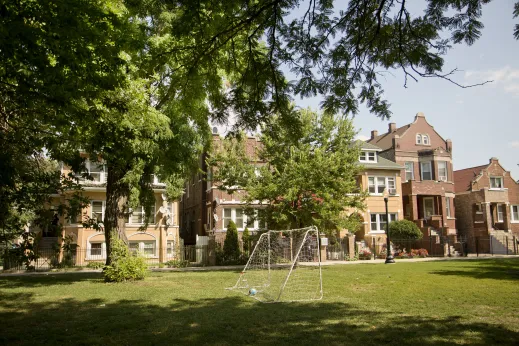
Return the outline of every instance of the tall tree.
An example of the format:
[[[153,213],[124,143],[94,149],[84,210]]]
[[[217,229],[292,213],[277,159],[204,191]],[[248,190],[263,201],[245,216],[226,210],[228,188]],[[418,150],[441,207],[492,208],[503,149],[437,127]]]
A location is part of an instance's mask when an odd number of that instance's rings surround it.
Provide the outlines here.
[[[262,129],[261,142],[253,156],[246,152],[245,142],[242,136],[227,138],[223,147],[216,151],[208,161],[214,168],[213,180],[221,184],[220,188],[232,193],[243,189],[246,211],[249,215],[262,218],[267,222],[269,229],[279,229],[296,228],[316,225],[321,230],[329,232],[344,229],[355,229],[357,220],[350,211],[364,208],[364,196],[357,184],[357,176],[362,168],[358,163],[359,149],[354,140],[355,133],[351,120],[346,117],[320,113],[309,110],[298,111],[301,129],[295,133],[282,125],[277,117],[270,124]],[[259,209],[261,213],[254,212]]]

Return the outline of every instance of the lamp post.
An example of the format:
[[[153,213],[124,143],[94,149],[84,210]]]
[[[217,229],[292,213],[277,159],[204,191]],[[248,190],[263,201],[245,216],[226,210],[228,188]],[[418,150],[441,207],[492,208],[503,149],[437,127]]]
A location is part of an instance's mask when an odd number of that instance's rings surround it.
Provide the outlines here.
[[[390,243],[389,224],[388,203],[388,198],[389,194],[387,188],[384,191],[384,200],[385,204],[386,220],[386,257],[385,264],[388,264],[395,263],[393,256],[391,252]]]

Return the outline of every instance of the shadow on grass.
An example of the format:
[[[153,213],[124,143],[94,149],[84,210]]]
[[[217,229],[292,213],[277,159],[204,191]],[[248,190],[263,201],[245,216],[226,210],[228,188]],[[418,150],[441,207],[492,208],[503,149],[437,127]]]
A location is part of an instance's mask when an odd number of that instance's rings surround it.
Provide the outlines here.
[[[88,272],[84,273],[80,272],[63,274],[48,272],[50,273],[10,276],[0,276],[0,289],[5,288],[32,287],[36,287],[73,284],[78,282],[85,281],[100,280],[98,281],[103,282],[102,273],[94,272]]]
[[[519,259],[497,259],[493,260],[481,260],[468,263],[466,262],[462,264],[458,262],[460,265],[456,266],[456,269],[444,269],[436,271],[432,271],[431,274],[450,276],[457,276],[470,277],[478,279],[514,280],[519,280]]]
[[[134,345],[148,344],[179,345],[219,344],[223,345],[248,344],[377,345],[449,345],[456,343],[479,345],[497,344],[506,345],[516,345],[519,333],[486,323],[467,323],[462,317],[430,318],[408,315],[404,316],[359,309],[347,304],[330,302],[264,304],[233,296],[217,299],[184,300],[174,299],[165,294],[164,300],[170,302],[163,305],[144,303],[140,300],[121,300],[109,303],[99,298],[81,301],[71,298],[53,302],[41,302],[32,293],[24,294],[7,292],[3,289],[0,293],[0,302],[4,310],[0,314],[0,321],[3,331],[0,335],[0,344],[30,345],[43,343],[50,345],[73,344]]]

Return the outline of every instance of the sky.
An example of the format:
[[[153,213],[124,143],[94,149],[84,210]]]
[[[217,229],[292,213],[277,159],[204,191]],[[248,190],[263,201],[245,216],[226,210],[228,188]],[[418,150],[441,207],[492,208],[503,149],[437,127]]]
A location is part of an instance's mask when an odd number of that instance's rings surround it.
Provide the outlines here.
[[[468,85],[490,80],[494,82],[481,86],[463,89],[444,80],[436,79],[421,79],[416,83],[409,80],[407,89],[403,87],[404,83],[403,74],[395,70],[382,81],[386,97],[391,106],[392,115],[391,119],[382,121],[362,106],[360,112],[354,119],[354,123],[359,131],[359,139],[369,139],[370,131],[376,129],[380,133],[387,132],[389,122],[395,122],[398,127],[413,122],[416,113],[423,112],[427,120],[444,139],[451,139],[453,143],[453,162],[455,170],[486,164],[491,157],[497,157],[504,168],[509,171],[515,180],[519,178],[519,42],[513,38],[513,30],[519,19],[513,19],[513,0],[496,0],[483,7],[482,21],[485,27],[482,31],[482,37],[470,47],[464,44],[457,45],[444,57],[445,61],[444,72],[457,67],[460,71],[452,78],[461,84]],[[295,102],[298,106],[318,108],[321,98],[303,99],[296,98]],[[408,9],[414,14],[423,8],[423,2],[413,1]]]

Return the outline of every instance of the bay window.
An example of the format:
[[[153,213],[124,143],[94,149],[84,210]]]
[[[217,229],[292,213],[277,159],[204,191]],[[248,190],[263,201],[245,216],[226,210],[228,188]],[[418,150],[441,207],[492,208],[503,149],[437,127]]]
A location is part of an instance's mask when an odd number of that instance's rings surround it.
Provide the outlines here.
[[[405,177],[406,181],[413,180],[414,180],[414,163],[412,162],[405,162]]]
[[[429,161],[427,162],[422,162],[420,163],[421,167],[421,180],[432,180],[432,175],[431,162]]]
[[[385,232],[386,230],[386,225],[387,223],[386,218],[386,214],[384,213],[372,213],[370,216],[370,228],[372,232]],[[397,219],[397,214],[395,213],[390,213],[389,216],[389,220],[390,222],[398,220]]]
[[[445,161],[438,161],[438,180],[443,181],[447,181],[448,179],[447,162]]]
[[[368,185],[369,193],[372,194],[377,194],[379,195],[384,194],[383,193],[386,188],[391,189],[395,189],[395,177],[368,177]]]

